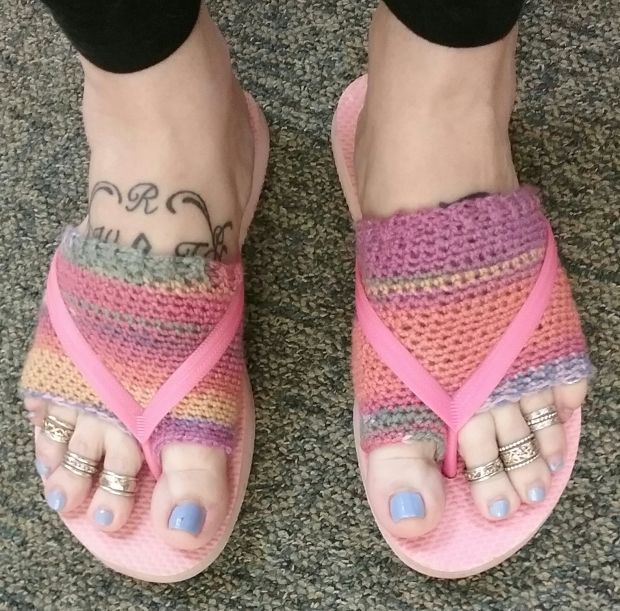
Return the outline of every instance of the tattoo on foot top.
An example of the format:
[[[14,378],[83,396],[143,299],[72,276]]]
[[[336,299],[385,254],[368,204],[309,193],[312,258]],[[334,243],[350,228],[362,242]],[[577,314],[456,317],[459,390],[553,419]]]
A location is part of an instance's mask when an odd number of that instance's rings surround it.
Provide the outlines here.
[[[225,233],[226,229],[232,229],[232,222],[228,222],[222,225],[213,226],[211,220],[206,204],[202,198],[197,193],[190,191],[179,191],[168,198],[166,202],[166,208],[173,214],[177,213],[176,205],[181,204],[188,204],[193,205],[198,208],[205,219],[209,229],[211,240],[209,241],[197,243],[191,242],[183,242],[177,245],[174,253],[182,257],[200,252],[204,258],[212,258],[217,261],[221,260],[228,250],[225,244]]]
[[[138,183],[129,190],[128,195],[129,202],[133,202],[132,206],[128,204],[124,207],[127,211],[132,212],[139,208],[144,202],[144,214],[149,215],[155,213],[159,207],[155,206],[151,207],[151,202],[158,197],[159,193],[157,186],[151,183]]]
[[[231,221],[218,225],[213,225],[206,203],[200,195],[192,191],[182,190],[171,195],[165,202],[165,209],[168,213],[176,215],[180,211],[180,207],[187,204],[192,205],[198,209],[205,220],[208,228],[208,238],[204,241],[183,241],[176,246],[174,253],[178,256],[200,256],[204,258],[219,261],[229,252],[225,243],[226,229],[232,229],[233,225]],[[154,183],[146,182],[140,182],[131,187],[126,195],[128,202],[126,204],[119,187],[108,181],[98,181],[92,188],[89,200],[88,227],[88,235],[107,243],[118,243],[120,239],[120,230],[102,226],[92,228],[90,220],[93,202],[96,195],[101,192],[105,192],[109,196],[114,196],[117,204],[123,204],[126,211],[132,213],[140,210],[147,216],[153,215],[163,208],[155,203],[160,194],[160,190]],[[132,241],[131,246],[145,254],[149,253],[153,248],[152,243],[143,231]]]

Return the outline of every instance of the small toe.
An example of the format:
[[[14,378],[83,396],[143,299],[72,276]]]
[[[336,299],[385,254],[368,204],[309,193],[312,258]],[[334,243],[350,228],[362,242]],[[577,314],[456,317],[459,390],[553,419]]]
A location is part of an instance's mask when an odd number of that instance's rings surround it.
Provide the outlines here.
[[[45,480],[60,466],[67,448],[66,444],[61,443],[51,440],[43,433],[41,428],[43,419],[46,414],[44,414],[40,418],[41,422],[35,436],[35,468],[38,474]],[[70,426],[75,427],[78,416],[77,410],[51,404],[45,406],[45,411]]]
[[[45,482],[45,494],[47,502],[50,508],[59,512],[67,512],[75,510],[86,500],[93,482],[93,476],[77,475],[61,464],[51,474]],[[68,449],[81,457],[99,463],[103,455],[103,443],[104,437],[103,430],[106,425],[95,416],[84,413],[79,413],[77,419],[74,432],[68,444]]]
[[[48,404],[46,400],[34,397],[26,397],[24,400],[24,406],[28,420],[35,426],[40,427],[43,425],[43,420],[47,414]]]
[[[369,454],[366,486],[369,500],[372,506],[374,514],[382,527],[395,536],[406,538],[419,537],[429,532],[437,526],[443,514],[445,499],[442,476],[435,460],[435,443],[428,441],[416,441],[409,443],[391,444],[374,449]]]
[[[463,426],[459,433],[459,450],[468,470],[480,467],[497,459],[499,453],[494,420],[490,412],[486,412],[474,416]],[[511,482],[506,472],[501,471],[489,478],[481,481],[472,482],[470,488],[473,500],[480,513],[489,520],[502,520],[507,518],[517,510],[520,504],[520,499]]]
[[[189,550],[201,547],[214,537],[222,524],[228,511],[229,503],[227,457],[224,450],[190,443],[175,443],[165,446],[162,452],[162,473],[154,490],[151,506],[151,515],[155,528],[163,540],[176,548]]]
[[[573,412],[581,407],[585,400],[588,388],[588,381],[584,379],[572,384],[566,384],[555,386],[553,392],[554,403],[558,411],[561,420],[565,422],[570,418]]]
[[[116,426],[107,424],[104,441],[105,453],[103,469],[120,476],[135,478],[140,470],[143,460],[142,452],[136,440]],[[89,507],[88,513],[95,526],[104,531],[111,532],[117,531],[125,525],[129,518],[134,504],[134,497],[129,495],[120,495],[98,487],[94,494]]]
[[[540,456],[531,462],[523,466],[512,469],[507,472],[512,485],[523,502],[531,504],[539,503],[545,498],[551,482],[551,475],[544,458]],[[496,407],[490,410],[495,424],[497,439],[500,446],[504,446],[525,438],[531,434],[530,429],[525,420],[519,405],[515,403]]]

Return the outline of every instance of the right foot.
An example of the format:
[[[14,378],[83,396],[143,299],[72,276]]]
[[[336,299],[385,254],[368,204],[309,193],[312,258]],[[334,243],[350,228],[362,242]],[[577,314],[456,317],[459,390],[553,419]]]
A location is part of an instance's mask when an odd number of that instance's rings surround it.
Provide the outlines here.
[[[83,108],[85,128],[91,151],[89,213],[78,231],[105,242],[114,242],[152,254],[199,255],[211,260],[234,261],[238,259],[241,209],[250,194],[253,163],[253,139],[244,95],[232,72],[225,42],[213,22],[204,12],[189,39],[171,56],[159,64],[137,73],[120,75],[103,72],[84,60],[85,83]],[[164,446],[161,457],[163,473],[155,488],[151,507],[152,521],[161,538],[176,548],[191,549],[200,547],[215,535],[228,509],[227,456],[222,448],[178,441]],[[75,426],[68,449],[94,460],[102,460],[105,469],[134,477],[142,466],[143,457],[136,441],[114,424],[87,413],[30,396],[24,402],[33,422],[40,426],[47,414]],[[61,466],[65,448],[38,434],[36,442],[36,468],[43,478],[48,506],[62,513],[79,509],[90,492],[91,479],[76,476]],[[97,489],[86,511],[97,528],[109,533],[124,527],[132,510],[132,499]],[[169,353],[160,355],[165,362]]]

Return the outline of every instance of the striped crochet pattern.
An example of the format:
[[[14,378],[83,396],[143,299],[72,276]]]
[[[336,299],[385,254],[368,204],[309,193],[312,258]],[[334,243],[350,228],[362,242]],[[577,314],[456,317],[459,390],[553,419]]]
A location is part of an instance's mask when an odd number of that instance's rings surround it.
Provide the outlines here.
[[[536,279],[544,257],[546,222],[536,191],[523,186],[512,194],[476,196],[434,209],[396,215],[387,219],[364,219],[356,225],[357,263],[368,298],[384,323],[450,394],[454,393],[479,365],[514,317],[527,297]],[[536,331],[482,409],[486,409],[507,401],[518,401],[522,395],[564,383],[571,383],[590,376],[592,368],[566,273],[562,269],[556,279],[550,303]],[[352,371],[357,405],[361,415],[362,447],[367,451],[384,444],[427,439],[437,442],[437,458],[442,457],[445,426],[441,420],[417,398],[381,360],[366,340],[358,325],[354,322]]]
[[[82,237],[73,229],[68,229],[61,243],[57,263],[58,282],[65,302],[78,329],[106,367],[139,404],[146,405],[158,389],[206,337],[223,315],[235,290],[243,279],[242,265],[207,261],[200,257],[150,256],[133,249]],[[219,362],[161,422],[152,436],[153,448],[158,453],[164,444],[174,441],[193,442],[232,451],[238,410],[241,403],[241,388],[244,365],[242,332],[240,328],[233,341]],[[24,396],[42,397],[63,405],[76,407],[115,420],[63,350],[51,325],[46,307],[43,303],[32,347],[27,357],[21,379],[21,391]]]

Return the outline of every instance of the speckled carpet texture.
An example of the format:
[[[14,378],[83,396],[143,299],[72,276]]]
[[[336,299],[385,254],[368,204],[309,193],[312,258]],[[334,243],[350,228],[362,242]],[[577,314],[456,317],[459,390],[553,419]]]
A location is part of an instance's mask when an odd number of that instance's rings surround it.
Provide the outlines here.
[[[619,468],[618,418],[620,355],[620,202],[618,196],[619,71],[618,48],[620,18],[615,0],[530,2],[523,17],[519,53],[520,93],[512,127],[516,163],[522,181],[541,185],[563,260],[569,272],[598,373],[587,402],[580,455],[573,478],[554,513],[534,539],[510,560],[478,577],[448,582],[417,575],[400,563],[384,543],[369,510],[358,474],[351,423],[352,392],[349,371],[349,338],[353,304],[353,231],[332,160],[329,138],[331,116],[342,89],[365,69],[365,35],[374,0],[211,0],[211,11],[229,38],[242,83],[261,102],[271,127],[272,149],[269,178],[245,250],[247,281],[247,348],[257,410],[256,450],[246,499],[229,545],[208,572],[177,585],[149,585],[106,570],[77,543],[45,504],[33,462],[33,437],[15,390],[38,308],[48,263],[64,225],[82,219],[86,206],[87,151],[80,119],[81,75],[74,53],[42,6],[31,0],[0,0],[0,408],[0,610],[130,610],[195,609],[444,610],[619,609],[618,566]]]

